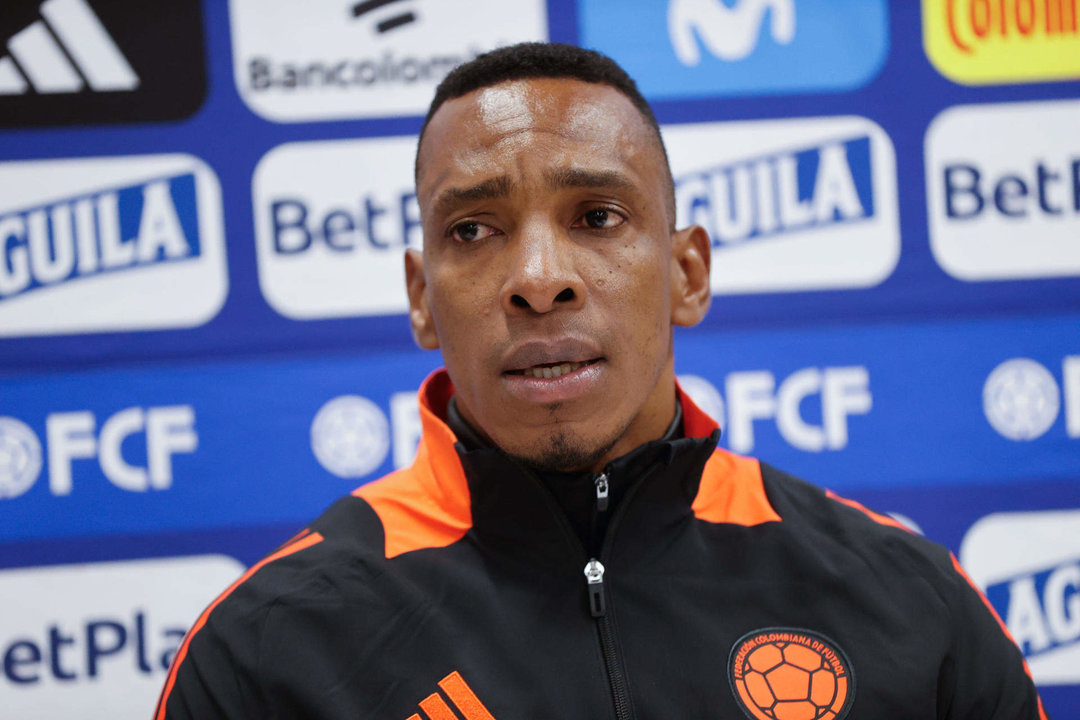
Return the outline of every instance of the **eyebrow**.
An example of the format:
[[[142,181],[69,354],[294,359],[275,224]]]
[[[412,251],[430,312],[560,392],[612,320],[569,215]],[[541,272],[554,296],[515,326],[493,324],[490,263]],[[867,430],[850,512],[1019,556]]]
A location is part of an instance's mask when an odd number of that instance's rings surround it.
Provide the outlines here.
[[[561,168],[545,174],[546,181],[553,189],[578,188],[594,188],[623,189],[635,187],[633,182],[620,172],[608,170],[592,170],[577,168]],[[451,187],[441,192],[433,205],[436,214],[445,214],[458,204],[505,197],[509,195],[512,189],[512,183],[507,175],[503,175],[485,180],[475,185],[463,188]]]
[[[437,214],[443,214],[455,205],[465,202],[505,197],[510,193],[511,183],[508,177],[504,175],[489,179],[475,185],[464,188],[451,187],[441,192],[435,202],[434,207]]]
[[[616,171],[604,170],[599,171],[576,168],[561,168],[550,172],[545,176],[552,189],[573,188],[597,188],[624,189],[634,187],[633,182],[623,174]]]

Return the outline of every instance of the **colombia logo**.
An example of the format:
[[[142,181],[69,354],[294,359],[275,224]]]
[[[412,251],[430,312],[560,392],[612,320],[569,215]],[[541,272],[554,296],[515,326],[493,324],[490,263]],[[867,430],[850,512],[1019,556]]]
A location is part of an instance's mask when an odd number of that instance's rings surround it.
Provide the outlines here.
[[[1080,0],[923,0],[924,45],[927,55],[937,70],[950,79],[961,84],[975,85],[1017,82],[1066,80],[1080,77]]]
[[[841,720],[846,716],[854,696],[854,680],[851,663],[837,644],[818,633],[803,629],[777,627],[754,630],[740,638],[733,646],[729,660],[728,675],[734,693],[747,716],[755,720]]]

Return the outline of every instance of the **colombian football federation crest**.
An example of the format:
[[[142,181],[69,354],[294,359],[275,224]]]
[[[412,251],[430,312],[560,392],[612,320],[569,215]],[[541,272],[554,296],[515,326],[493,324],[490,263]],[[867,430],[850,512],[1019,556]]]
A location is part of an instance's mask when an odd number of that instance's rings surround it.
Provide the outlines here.
[[[818,633],[806,629],[775,627],[754,630],[743,636],[733,645],[728,664],[728,677],[737,702],[751,720],[783,720],[787,718],[804,718],[808,720],[843,720],[847,715],[854,696],[855,686],[851,663],[841,648],[833,641]]]

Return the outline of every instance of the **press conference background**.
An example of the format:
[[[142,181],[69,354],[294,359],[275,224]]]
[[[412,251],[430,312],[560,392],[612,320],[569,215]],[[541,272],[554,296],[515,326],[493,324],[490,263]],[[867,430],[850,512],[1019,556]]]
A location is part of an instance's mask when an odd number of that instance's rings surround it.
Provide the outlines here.
[[[594,47],[615,57],[637,79],[663,126],[677,182],[680,220],[704,223],[714,235],[715,298],[705,323],[676,337],[676,368],[688,390],[725,425],[724,443],[910,523],[956,552],[1023,646],[1051,715],[1080,719],[1080,132],[1080,45],[1068,2],[793,0],[462,2],[402,0],[375,9],[348,0],[137,3],[129,0],[33,0],[5,4],[0,20],[0,433],[0,715],[15,717],[146,718],[182,632],[221,588],[342,494],[409,461],[417,438],[414,390],[440,359],[412,346],[400,287],[402,247],[419,245],[410,168],[414,140],[434,84],[451,63],[501,43],[544,38]],[[97,218],[98,246],[77,238],[86,212]],[[48,63],[50,41],[61,47],[76,79]],[[289,74],[318,60],[338,74]],[[106,248],[109,218],[117,218],[121,243]],[[1052,33],[1045,22],[1047,7],[1065,9]],[[112,42],[131,71],[100,45]]]

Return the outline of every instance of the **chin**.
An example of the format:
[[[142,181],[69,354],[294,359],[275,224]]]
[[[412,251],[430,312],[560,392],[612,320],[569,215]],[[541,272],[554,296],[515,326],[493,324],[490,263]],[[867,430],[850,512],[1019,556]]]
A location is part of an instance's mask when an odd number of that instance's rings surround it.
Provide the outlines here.
[[[510,453],[537,470],[565,472],[588,470],[594,466],[608,453],[618,439],[618,434],[609,440],[591,442],[569,431],[563,430],[552,433],[540,443],[519,453],[514,451]]]

